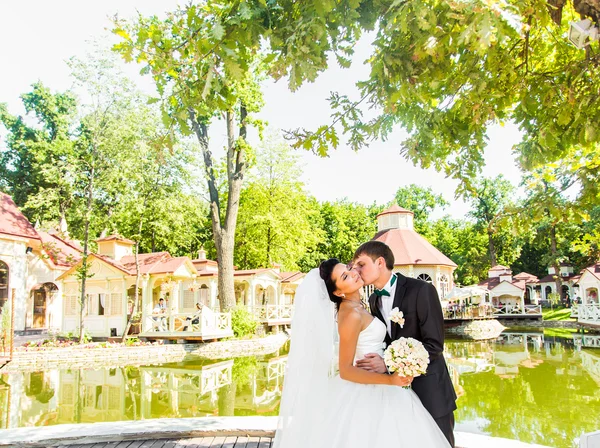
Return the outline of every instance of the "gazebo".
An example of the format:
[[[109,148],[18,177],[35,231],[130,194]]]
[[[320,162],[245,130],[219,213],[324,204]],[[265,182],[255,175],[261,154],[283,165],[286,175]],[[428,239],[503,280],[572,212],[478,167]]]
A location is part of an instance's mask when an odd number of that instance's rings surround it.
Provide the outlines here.
[[[385,243],[391,248],[395,258],[394,271],[409,277],[417,278],[430,283],[436,287],[441,301],[454,286],[453,273],[457,265],[413,229],[414,212],[395,205],[377,215],[378,232],[373,239]]]

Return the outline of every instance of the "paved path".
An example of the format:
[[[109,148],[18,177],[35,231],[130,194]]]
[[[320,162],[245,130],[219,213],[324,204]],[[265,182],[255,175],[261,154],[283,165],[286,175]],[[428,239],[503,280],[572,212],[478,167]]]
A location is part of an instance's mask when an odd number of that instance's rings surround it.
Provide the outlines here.
[[[270,448],[272,445],[272,439],[267,437],[201,437],[199,438],[187,438],[171,440],[167,439],[163,440],[155,440],[151,439],[147,440],[128,441],[118,442],[107,442],[91,444],[75,445],[59,445],[60,448]]]

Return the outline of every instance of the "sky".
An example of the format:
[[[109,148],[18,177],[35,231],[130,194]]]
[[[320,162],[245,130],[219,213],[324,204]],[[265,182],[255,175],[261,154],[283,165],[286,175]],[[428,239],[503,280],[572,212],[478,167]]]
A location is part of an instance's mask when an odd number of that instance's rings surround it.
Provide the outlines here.
[[[72,82],[66,62],[71,56],[84,57],[94,40],[108,46],[117,41],[109,32],[111,25],[110,17],[116,14],[127,19],[139,14],[161,14],[176,7],[180,0],[106,0],[93,2],[77,0],[30,0],[0,1],[0,83],[0,102],[7,103],[11,114],[25,114],[19,96],[30,89],[31,84],[39,80],[54,91],[62,91],[71,88]],[[405,135],[402,129],[397,129],[386,142],[375,142],[357,153],[342,145],[325,159],[304,151],[299,152],[304,169],[303,180],[309,193],[321,201],[332,201],[343,198],[365,204],[385,204],[392,200],[399,187],[415,184],[433,189],[435,193],[442,194],[450,204],[445,210],[438,210],[433,217],[449,214],[457,218],[464,217],[469,211],[468,205],[454,197],[457,182],[432,169],[425,170],[414,166],[400,155],[400,145]],[[355,96],[354,82],[367,76],[368,70],[363,63],[369,52],[369,35],[357,45],[353,66],[349,69],[338,68],[335,63],[314,82],[305,85],[295,92],[290,92],[284,79],[278,82],[267,81],[264,87],[265,106],[260,115],[274,130],[300,128],[314,129],[319,125],[329,123],[330,110],[326,100],[332,90]],[[511,151],[513,145],[520,141],[520,134],[515,126],[508,124],[504,127],[494,126],[488,132],[489,144],[485,154],[486,164],[481,174],[488,177],[502,174],[517,186],[521,176]],[[139,67],[124,64],[124,70],[137,84],[140,89],[150,94],[155,93],[151,79],[138,74]],[[215,148],[222,147],[226,140],[224,127],[218,125],[212,129],[211,145]]]

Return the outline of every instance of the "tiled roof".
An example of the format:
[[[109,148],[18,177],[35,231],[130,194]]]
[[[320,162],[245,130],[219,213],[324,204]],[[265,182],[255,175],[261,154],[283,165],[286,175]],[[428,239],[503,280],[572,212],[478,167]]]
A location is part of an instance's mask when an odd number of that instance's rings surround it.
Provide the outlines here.
[[[493,271],[510,270],[510,268],[506,266],[500,265],[496,265],[492,267],[488,270]]]
[[[443,265],[457,268],[456,264],[432,245],[424,238],[412,229],[389,229],[377,233],[373,239],[379,241],[386,243],[392,250],[395,260],[395,265],[413,265],[417,264],[424,265]]]
[[[55,265],[66,267],[70,267],[80,261],[82,252],[81,248],[76,243],[60,237],[57,234],[38,231],[38,233],[42,241],[44,251]]]
[[[578,280],[585,272],[588,272],[598,279],[600,280],[600,262],[599,262],[595,264],[587,267],[581,270],[582,271],[578,274],[579,276]]]
[[[138,255],[140,266],[140,273],[145,274],[154,273],[153,268],[161,264],[163,261],[171,258],[170,254],[165,251],[161,252],[158,252],[139,254]],[[119,263],[123,268],[135,275],[136,271],[135,260],[135,255],[121,257]]]
[[[414,214],[413,212],[407,209],[401,207],[395,204],[389,208],[381,212],[377,215],[377,217],[388,214],[397,213],[403,213]]]
[[[532,274],[530,274],[526,272],[522,272],[512,277],[514,278],[512,279],[522,280],[526,282],[527,283],[537,283],[538,281],[538,277]]]
[[[0,233],[10,235],[27,238],[40,239],[39,235],[33,226],[25,216],[21,212],[10,196],[4,193],[0,193]]]
[[[283,272],[279,273],[280,278],[281,276],[282,282],[292,282],[300,279],[304,277],[306,275],[305,274],[299,271],[294,271],[296,272]]]
[[[135,245],[135,242],[129,239],[122,237],[123,236],[113,234],[106,237],[100,238],[95,240],[96,242],[100,242],[113,241],[113,240],[133,245]]]

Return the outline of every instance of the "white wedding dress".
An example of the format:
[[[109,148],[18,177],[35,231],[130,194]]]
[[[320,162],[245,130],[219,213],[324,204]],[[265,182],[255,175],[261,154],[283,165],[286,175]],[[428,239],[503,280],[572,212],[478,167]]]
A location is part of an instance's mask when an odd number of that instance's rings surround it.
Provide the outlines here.
[[[405,389],[398,386],[360,384],[347,381],[332,373],[337,359],[336,349],[338,337],[335,322],[336,312],[316,268],[309,272],[297,290],[293,320],[291,342],[276,434],[273,448],[449,448],[449,444],[431,416],[411,389]],[[368,353],[383,354],[386,325],[376,318],[360,333],[357,343],[355,359],[361,359]]]
[[[431,416],[411,389],[407,389],[396,386],[352,383],[336,376],[330,379],[330,387],[328,393],[328,401],[323,418],[323,425],[319,430],[319,434],[311,448],[375,448],[388,447],[411,448],[448,448],[449,444]],[[376,317],[359,335],[355,356],[355,360],[362,359],[367,353],[377,353],[383,355],[386,326]]]

